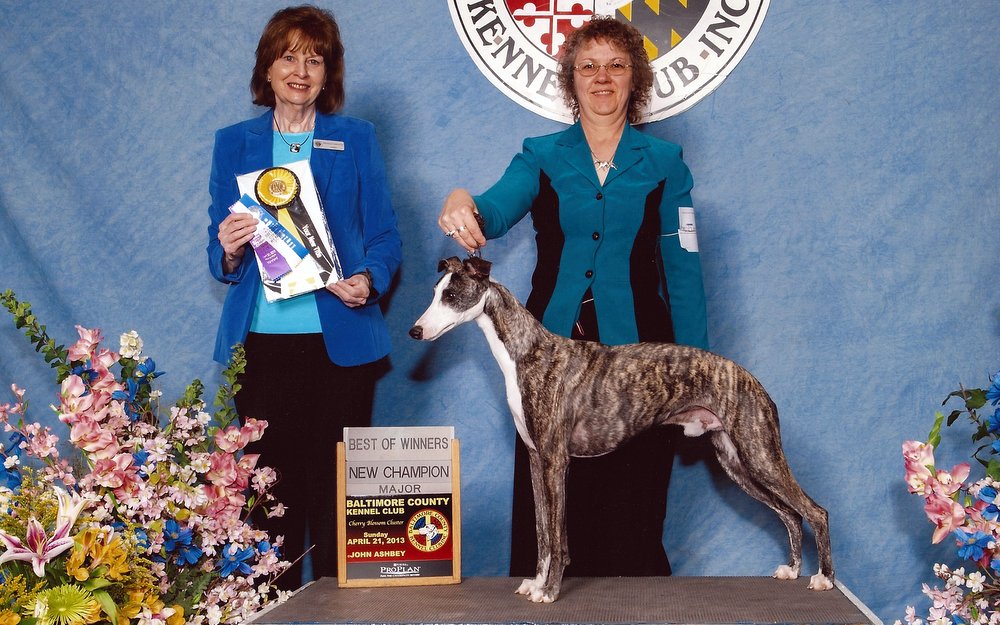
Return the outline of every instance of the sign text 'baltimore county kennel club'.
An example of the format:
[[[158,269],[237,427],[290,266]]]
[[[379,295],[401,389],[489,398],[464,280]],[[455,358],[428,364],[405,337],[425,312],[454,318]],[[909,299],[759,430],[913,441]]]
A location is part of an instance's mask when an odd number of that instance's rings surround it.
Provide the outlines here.
[[[458,444],[452,427],[381,427],[377,428],[344,428],[344,442],[338,445],[339,493],[338,498],[338,530],[339,584],[345,587],[458,583],[460,579],[460,528]]]

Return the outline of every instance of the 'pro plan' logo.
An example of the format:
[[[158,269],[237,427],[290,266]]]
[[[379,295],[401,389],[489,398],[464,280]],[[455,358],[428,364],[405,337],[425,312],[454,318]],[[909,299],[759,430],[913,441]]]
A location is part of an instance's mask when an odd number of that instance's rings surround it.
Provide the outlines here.
[[[653,94],[644,121],[657,121],[683,112],[718,87],[742,58],[759,30],[770,0],[535,0],[448,0],[455,26],[467,50],[483,74],[506,95],[524,107],[550,119],[571,123],[573,119],[560,94],[557,79],[559,50],[567,35],[595,15],[607,15],[632,24],[644,35],[646,50],[654,70]]]

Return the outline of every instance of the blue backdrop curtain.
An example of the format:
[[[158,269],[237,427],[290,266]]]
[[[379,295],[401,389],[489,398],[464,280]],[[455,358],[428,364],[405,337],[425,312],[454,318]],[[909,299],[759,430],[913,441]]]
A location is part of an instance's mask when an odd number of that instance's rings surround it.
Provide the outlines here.
[[[676,118],[650,124],[643,131],[680,143],[693,173],[713,349],[751,369],[769,389],[780,409],[784,444],[797,479],[830,512],[837,577],[890,623],[915,602],[936,558],[954,562],[952,547],[931,548],[921,501],[906,493],[899,450],[902,440],[925,437],[940,401],[960,383],[980,387],[1000,365],[1000,301],[996,293],[998,196],[998,3],[988,0],[944,4],[927,1],[773,2],[758,37],[736,70],[712,95]],[[174,399],[195,376],[211,387],[220,379],[210,354],[225,287],[210,279],[205,264],[207,186],[214,129],[258,114],[247,92],[257,38],[268,17],[282,5],[271,2],[2,2],[5,24],[0,51],[0,289],[14,288],[62,343],[75,339],[74,324],[102,328],[115,348],[118,334],[136,329],[159,366],[165,399]],[[499,176],[524,137],[557,131],[564,126],[524,110],[493,87],[475,68],[453,29],[446,2],[322,2],[340,21],[347,52],[347,113],[376,123],[404,239],[404,269],[386,308],[394,342],[393,367],[375,397],[377,425],[454,425],[462,442],[465,575],[506,574],[513,438],[500,374],[475,326],[462,327],[431,345],[409,341],[405,332],[430,300],[438,259],[459,252],[436,228],[436,214],[451,187],[481,191]],[[669,502],[667,544],[677,575],[769,575],[785,557],[785,532],[771,512],[728,483],[699,440],[679,458]],[[26,386],[33,416],[58,427],[48,405],[56,400],[51,376],[11,323],[0,322],[0,383]],[[531,226],[526,221],[484,250],[497,278],[524,299],[534,258]],[[938,452],[943,466],[968,459],[967,431],[960,431]],[[627,510],[605,522],[627,525]],[[804,573],[817,567],[810,546]]]

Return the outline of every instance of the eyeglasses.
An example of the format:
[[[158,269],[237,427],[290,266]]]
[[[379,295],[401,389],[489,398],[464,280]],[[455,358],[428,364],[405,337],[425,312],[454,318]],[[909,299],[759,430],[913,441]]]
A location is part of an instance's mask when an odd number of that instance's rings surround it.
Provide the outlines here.
[[[620,61],[614,61],[606,64],[598,64],[591,62],[584,63],[580,65],[575,65],[574,69],[585,77],[590,77],[596,75],[601,68],[605,69],[610,76],[622,76],[633,65],[624,63]]]

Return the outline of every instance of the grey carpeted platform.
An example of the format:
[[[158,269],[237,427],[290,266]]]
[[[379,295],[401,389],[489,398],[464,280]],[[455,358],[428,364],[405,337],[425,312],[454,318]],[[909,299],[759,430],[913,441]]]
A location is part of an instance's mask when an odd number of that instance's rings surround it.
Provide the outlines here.
[[[326,624],[412,624],[421,623],[456,624],[599,624],[652,623],[704,625],[739,624],[881,625],[877,619],[869,618],[850,593],[837,588],[824,593],[807,590],[808,577],[792,582],[756,577],[576,578],[566,578],[560,599],[553,604],[534,604],[514,593],[520,578],[466,578],[460,585],[341,589],[334,578],[324,578],[298,592],[286,603],[272,608],[253,619],[255,625]]]

